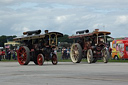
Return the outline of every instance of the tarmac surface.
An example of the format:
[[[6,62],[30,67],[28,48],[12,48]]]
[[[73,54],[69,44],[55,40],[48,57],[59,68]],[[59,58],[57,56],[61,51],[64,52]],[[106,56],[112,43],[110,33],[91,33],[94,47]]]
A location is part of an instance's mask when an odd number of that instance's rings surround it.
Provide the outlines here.
[[[43,66],[41,66],[35,65],[32,61],[29,65],[23,66],[19,65],[19,63],[17,62],[0,62],[0,85],[128,85],[128,63],[108,63],[106,64],[102,62],[92,63],[94,64],[87,64],[86,62],[78,63],[80,64],[75,64],[71,62],[59,62],[58,65],[52,65],[51,62],[45,62]]]

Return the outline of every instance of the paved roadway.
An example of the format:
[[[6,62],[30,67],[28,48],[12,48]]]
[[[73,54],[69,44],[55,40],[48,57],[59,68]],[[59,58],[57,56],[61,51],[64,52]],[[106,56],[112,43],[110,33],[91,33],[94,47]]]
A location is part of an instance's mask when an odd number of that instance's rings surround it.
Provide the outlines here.
[[[46,63],[42,66],[38,66],[33,64],[33,62],[26,66],[21,66],[16,62],[0,62],[0,85],[128,85],[128,63],[109,63],[105,64],[101,62],[100,63],[90,64],[83,62],[79,64],[74,64],[71,62],[59,62],[58,65],[52,65],[51,62],[44,62]]]

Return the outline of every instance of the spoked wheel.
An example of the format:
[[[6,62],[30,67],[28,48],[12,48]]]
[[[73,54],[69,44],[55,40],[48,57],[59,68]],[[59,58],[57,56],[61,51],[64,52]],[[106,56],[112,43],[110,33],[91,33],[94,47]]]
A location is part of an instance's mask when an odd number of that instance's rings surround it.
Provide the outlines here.
[[[89,64],[92,63],[93,59],[93,54],[91,49],[90,48],[87,52],[87,61]]]
[[[94,57],[92,63],[96,63],[98,59],[99,58]]]
[[[74,43],[71,47],[70,55],[72,62],[76,63],[80,63],[82,59],[82,49],[79,43]]]
[[[44,56],[42,54],[38,54],[37,59],[38,66],[39,65],[43,65],[44,61]]]
[[[57,56],[58,55],[54,54],[52,56],[52,63],[53,65],[57,65],[58,61]]]
[[[108,62],[110,55],[109,56],[109,51],[106,49],[105,49],[101,52],[103,52],[103,62],[106,63]]]
[[[18,57],[18,60],[19,64],[22,65],[27,65],[30,61],[30,53],[29,55],[30,51],[29,48],[25,46],[23,46],[19,48],[17,56],[18,55],[17,59]]]

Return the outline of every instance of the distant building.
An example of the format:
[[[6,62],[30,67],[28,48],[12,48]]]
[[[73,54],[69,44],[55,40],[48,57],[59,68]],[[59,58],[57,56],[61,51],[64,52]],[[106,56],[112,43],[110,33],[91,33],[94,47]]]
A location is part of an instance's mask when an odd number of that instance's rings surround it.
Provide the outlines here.
[[[5,49],[15,49],[13,48],[17,49],[19,47],[20,43],[13,41],[9,41],[6,43],[4,43]]]

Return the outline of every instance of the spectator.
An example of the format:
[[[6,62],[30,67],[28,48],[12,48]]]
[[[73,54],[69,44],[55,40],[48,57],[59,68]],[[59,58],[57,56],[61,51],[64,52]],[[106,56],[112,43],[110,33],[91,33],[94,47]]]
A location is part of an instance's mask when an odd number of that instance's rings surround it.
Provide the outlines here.
[[[15,51],[15,60],[17,60],[17,51]]]
[[[67,59],[70,58],[70,50],[68,46],[67,49]]]
[[[5,51],[4,50],[0,50],[2,51],[1,59],[5,59]]]
[[[13,52],[13,59],[16,60],[16,56],[17,54],[15,50]]]
[[[61,52],[62,56],[61,59],[63,59],[64,47],[63,47]]]
[[[11,52],[12,51],[8,50],[8,59],[11,60]]]
[[[62,59],[66,59],[67,57],[67,51],[65,47],[63,47],[62,52]]]
[[[6,50],[5,53],[5,59],[8,59],[8,50]]]

